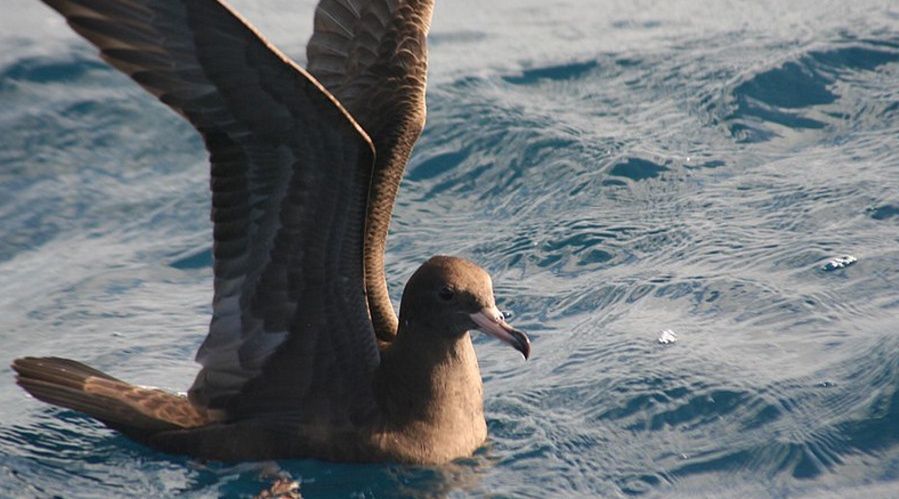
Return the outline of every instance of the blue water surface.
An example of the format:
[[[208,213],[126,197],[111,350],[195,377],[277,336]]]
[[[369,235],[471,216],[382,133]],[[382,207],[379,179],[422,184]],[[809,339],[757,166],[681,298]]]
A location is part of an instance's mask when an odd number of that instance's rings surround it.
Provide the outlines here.
[[[531,361],[482,336],[475,339],[485,383],[489,442],[477,455],[440,468],[333,464],[303,459],[276,464],[297,480],[305,497],[566,497],[643,495],[673,497],[899,497],[899,4],[880,1],[725,2],[692,0],[666,2],[498,0],[438,0],[432,31],[428,126],[407,169],[391,227],[387,274],[396,300],[410,273],[431,254],[448,253],[472,258],[493,273],[499,303],[534,340]],[[252,496],[268,483],[273,465],[203,463],[150,451],[76,413],[39,403],[15,386],[8,363],[22,355],[60,355],[84,361],[123,379],[180,391],[188,387],[198,366],[191,360],[209,325],[211,292],[208,168],[200,140],[188,124],[104,63],[38,0],[5,0],[0,26],[0,386],[0,497]],[[234,5],[302,63],[314,0],[240,0]],[[853,265],[828,271],[828,261],[845,254],[858,258]],[[674,331],[677,343],[659,344],[662,330]]]

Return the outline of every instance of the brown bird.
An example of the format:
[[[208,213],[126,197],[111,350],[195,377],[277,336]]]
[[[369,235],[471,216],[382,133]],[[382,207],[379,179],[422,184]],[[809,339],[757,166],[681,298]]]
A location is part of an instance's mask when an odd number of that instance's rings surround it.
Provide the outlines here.
[[[468,330],[479,329],[511,345],[527,358],[531,347],[527,336],[508,325],[495,305],[491,280],[486,272],[466,259],[433,256],[413,274],[403,292],[399,321],[389,299],[383,266],[387,231],[399,181],[425,120],[426,40],[433,0],[322,0],[316,9],[314,33],[307,47],[308,70],[302,69],[264,39],[230,7],[218,0],[43,0],[64,16],[72,28],[100,49],[101,56],[193,124],[200,133],[210,154],[214,248],[214,301],[209,333],[196,356],[203,367],[186,396],[127,383],[77,362],[58,358],[21,358],[13,363],[20,385],[40,400],[84,412],[152,448],[209,459],[236,460],[307,457],[341,461],[395,461],[411,463],[440,463],[471,454],[486,440],[480,372]]]

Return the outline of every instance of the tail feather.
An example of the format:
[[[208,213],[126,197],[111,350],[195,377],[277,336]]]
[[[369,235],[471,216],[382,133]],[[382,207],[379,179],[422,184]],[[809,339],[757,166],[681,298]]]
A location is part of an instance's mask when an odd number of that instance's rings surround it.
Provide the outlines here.
[[[77,381],[89,377],[95,377],[115,381],[121,381],[98,370],[76,361],[57,357],[45,357],[41,358],[31,357],[27,357],[14,360],[13,367],[20,376],[25,376],[57,382],[71,386],[77,386]]]
[[[205,425],[211,422],[206,412],[194,406],[186,397],[156,389],[132,385],[73,360],[52,357],[15,359],[12,365],[17,374],[17,383],[37,399],[88,414],[109,426],[135,437],[144,437],[163,431],[177,430]]]

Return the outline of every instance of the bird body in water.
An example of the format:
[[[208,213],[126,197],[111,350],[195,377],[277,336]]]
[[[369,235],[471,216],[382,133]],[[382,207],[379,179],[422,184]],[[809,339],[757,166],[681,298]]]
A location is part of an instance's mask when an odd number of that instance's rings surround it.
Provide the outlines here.
[[[388,297],[383,264],[389,222],[399,183],[413,146],[425,123],[426,40],[433,0],[321,0],[316,10],[314,33],[307,47],[308,70],[302,69],[264,39],[232,9],[219,0],[43,0],[66,18],[73,29],[99,48],[102,58],[129,76],[195,126],[210,152],[215,275],[212,322],[196,359],[203,365],[187,396],[127,383],[75,361],[53,357],[27,357],[13,361],[18,383],[39,400],[84,412],[152,448],[209,459],[238,460],[309,457],[338,461],[394,461],[410,463],[441,463],[472,454],[486,439],[481,378],[469,331],[478,329],[513,346],[527,358],[531,350],[528,337],[508,324],[495,305],[491,278],[481,267],[459,257],[435,256],[423,264],[406,283],[398,318]]]

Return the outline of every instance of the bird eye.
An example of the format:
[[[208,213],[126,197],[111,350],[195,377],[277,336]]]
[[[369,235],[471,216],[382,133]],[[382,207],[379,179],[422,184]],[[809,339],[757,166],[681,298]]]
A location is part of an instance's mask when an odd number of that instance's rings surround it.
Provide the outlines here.
[[[441,299],[445,301],[449,301],[453,299],[454,295],[454,291],[448,286],[443,286],[438,293],[438,295]]]

